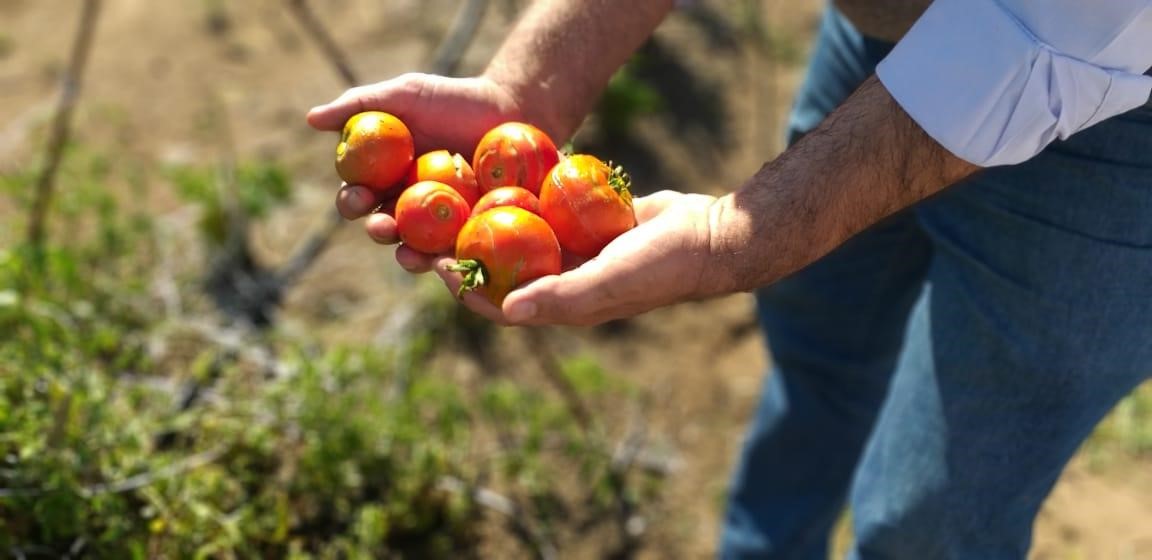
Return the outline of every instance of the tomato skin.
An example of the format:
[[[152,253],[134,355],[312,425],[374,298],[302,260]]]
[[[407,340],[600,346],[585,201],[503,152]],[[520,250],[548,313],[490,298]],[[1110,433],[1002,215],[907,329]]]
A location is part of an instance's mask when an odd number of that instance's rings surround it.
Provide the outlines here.
[[[427,180],[437,181],[449,185],[462,195],[469,206],[474,206],[480,197],[480,191],[471,165],[459,154],[452,154],[445,150],[436,150],[419,156],[409,170],[406,184],[410,185]]]
[[[541,186],[540,199],[541,216],[552,226],[563,249],[576,255],[588,258],[594,257],[610,242],[621,234],[635,227],[636,221],[626,177],[619,168],[613,169],[594,156],[578,154],[568,157],[553,168]]]
[[[368,111],[354,115],[346,121],[336,152],[335,167],[340,177],[348,184],[364,186],[378,192],[385,192],[399,185],[414,160],[414,142],[410,131],[402,121],[393,115],[378,111]]]
[[[513,186],[496,187],[484,194],[472,208],[472,215],[477,215],[491,208],[503,206],[515,206],[526,210],[540,216],[539,199],[525,188]]]
[[[514,122],[508,122],[497,126],[486,133],[477,145],[472,164],[481,191],[485,192],[500,186],[520,186],[538,196],[541,182],[549,171],[559,160],[559,153],[554,143],[544,132],[529,124]]]
[[[445,253],[452,250],[458,233],[470,215],[470,208],[462,196],[453,188],[445,184],[434,181],[422,181],[410,186],[403,191],[397,200],[395,215],[397,233],[403,243],[418,251],[431,254]]]
[[[541,217],[516,206],[500,206],[488,210],[470,218],[461,230],[456,243],[456,258],[459,262],[451,269],[466,273],[461,289],[461,296],[465,290],[478,289],[495,305],[499,306],[510,291],[521,284],[543,276],[561,273],[561,251],[554,232]]]

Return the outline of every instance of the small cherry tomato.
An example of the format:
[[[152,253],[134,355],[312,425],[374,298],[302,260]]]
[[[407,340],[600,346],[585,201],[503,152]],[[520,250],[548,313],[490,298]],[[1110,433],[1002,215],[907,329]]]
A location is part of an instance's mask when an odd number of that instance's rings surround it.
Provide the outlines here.
[[[427,180],[437,181],[448,185],[458,191],[470,206],[474,206],[479,198],[480,193],[476,178],[471,166],[460,154],[451,154],[446,150],[437,150],[420,155],[410,169],[406,184],[410,185]]]
[[[609,242],[636,225],[629,185],[629,179],[620,167],[612,168],[594,156],[586,155],[574,155],[563,160],[553,168],[541,186],[540,201],[541,216],[552,226],[562,247],[573,254],[589,258],[596,256]]]
[[[534,126],[522,123],[508,122],[497,126],[486,133],[477,146],[472,163],[482,193],[500,186],[520,186],[538,196],[541,182],[549,171],[559,160],[559,154],[553,141],[543,132]]]
[[[445,184],[434,181],[422,181],[410,186],[403,191],[397,200],[395,214],[397,233],[403,243],[418,251],[431,254],[445,253],[452,250],[458,233],[470,215],[470,208],[462,196],[453,188]]]
[[[480,199],[472,208],[472,215],[477,215],[491,208],[503,206],[516,206],[538,215],[540,214],[539,202],[538,198],[525,188],[513,186],[506,186],[496,188],[487,192]]]
[[[349,184],[364,186],[379,192],[387,191],[400,184],[414,158],[414,142],[410,131],[401,120],[390,114],[377,111],[368,111],[354,115],[346,121],[340,141],[337,146],[335,166],[340,177]]]
[[[456,244],[456,264],[449,269],[465,274],[459,293],[460,297],[466,291],[479,289],[493,304],[499,306],[510,291],[521,284],[540,277],[561,273],[561,252],[555,234],[542,218],[524,209],[513,206],[500,206],[471,217],[460,231]]]

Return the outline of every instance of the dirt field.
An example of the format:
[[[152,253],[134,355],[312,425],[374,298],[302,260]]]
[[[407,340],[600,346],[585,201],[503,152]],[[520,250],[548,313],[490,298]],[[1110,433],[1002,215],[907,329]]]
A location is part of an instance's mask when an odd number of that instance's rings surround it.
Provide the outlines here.
[[[334,137],[309,130],[302,119],[308,107],[336,96],[345,87],[278,1],[157,3],[140,0],[106,0],[77,121],[80,142],[117,147],[127,156],[155,162],[212,161],[219,156],[219,127],[228,130],[241,157],[278,159],[294,173],[294,205],[274,215],[257,239],[261,256],[274,261],[291,252],[303,232],[322,224],[336,188],[330,160]],[[714,548],[726,479],[745,424],[756,401],[767,360],[757,332],[747,328],[753,302],[748,295],[652,312],[617,331],[564,331],[576,349],[596,355],[608,369],[644,390],[650,398],[650,430],[655,441],[674,451],[679,461],[645,553],[654,558],[705,558]],[[779,128],[819,7],[819,1],[765,3],[764,15],[777,54],[795,52],[794,61],[754,55],[715,57],[706,54],[700,29],[677,16],[659,34],[704,77],[715,82],[727,105],[729,147],[701,160],[698,145],[653,122],[641,122],[638,135],[652,144],[661,164],[649,175],[670,181],[660,187],[715,193],[730,189],[780,149]],[[1152,560],[1152,458],[1117,458],[1096,465],[1081,457],[1072,463],[1038,520],[1032,559]],[[73,1],[0,0],[0,168],[10,168],[39,152],[35,134],[50,113],[58,75],[66,58],[78,3]],[[371,244],[356,224],[346,227],[335,244],[291,294],[285,309],[286,329],[312,330],[331,340],[370,342],[387,321],[395,293],[415,281],[396,271],[390,252]],[[458,3],[441,0],[333,0],[314,3],[366,82],[424,67]],[[492,2],[480,33],[462,65],[462,73],[477,71],[501,39],[517,2]],[[181,202],[156,181],[143,202],[160,216],[179,218]],[[0,216],[11,211],[0,201]]]

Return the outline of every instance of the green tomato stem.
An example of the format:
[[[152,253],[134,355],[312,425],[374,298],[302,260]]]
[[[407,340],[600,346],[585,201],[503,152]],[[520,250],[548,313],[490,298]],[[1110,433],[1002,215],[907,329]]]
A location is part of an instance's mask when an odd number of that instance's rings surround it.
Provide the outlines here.
[[[624,171],[623,167],[618,165],[613,167],[612,162],[609,161],[608,164],[610,171],[608,179],[609,184],[617,194],[621,196],[630,205],[632,201],[632,197],[630,192],[631,180],[629,175]]]
[[[487,272],[485,266],[480,261],[472,259],[459,260],[456,264],[447,266],[447,270],[462,273],[463,277],[461,285],[457,293],[457,298],[463,298],[466,291],[474,291],[478,288],[485,285],[487,280]]]

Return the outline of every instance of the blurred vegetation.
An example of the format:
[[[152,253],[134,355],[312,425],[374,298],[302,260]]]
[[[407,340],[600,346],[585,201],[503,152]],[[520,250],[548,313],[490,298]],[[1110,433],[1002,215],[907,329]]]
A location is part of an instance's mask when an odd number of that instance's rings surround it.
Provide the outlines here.
[[[14,44],[10,37],[0,31],[0,60],[11,54],[14,50]]]
[[[200,227],[206,241],[218,245],[224,244],[228,239],[230,212],[246,219],[264,219],[275,208],[291,201],[291,193],[289,177],[285,170],[274,163],[266,162],[249,162],[227,172],[227,177],[221,177],[222,171],[201,166],[181,165],[171,167],[167,174],[180,196],[201,207]],[[230,204],[236,207],[232,210],[228,209]]]
[[[538,557],[638,509],[655,498],[659,480],[623,466],[604,426],[583,426],[556,392],[495,374],[465,385],[436,371],[434,357],[449,350],[442,338],[454,301],[430,301],[399,343],[386,346],[336,346],[270,329],[258,331],[227,324],[201,296],[203,267],[192,257],[166,262],[157,220],[107,193],[137,190],[143,170],[90,149],[71,147],[60,177],[69,189],[53,215],[50,242],[38,251],[14,241],[21,230],[12,220],[0,225],[0,358],[0,549],[22,557],[169,558],[237,557],[288,558],[415,558],[477,555],[487,521],[504,528],[506,540]],[[213,169],[186,166],[151,172],[168,177],[200,212],[202,248],[219,243],[220,177]],[[292,180],[274,163],[240,162],[231,183],[248,219],[267,217]],[[627,389],[585,357],[560,361],[563,376],[590,407],[629,398]],[[22,208],[33,173],[19,170],[0,176],[3,194]],[[159,300],[162,281],[174,282],[185,296],[176,308]]]
[[[1096,428],[1092,436],[1085,445],[1081,452],[1087,459],[1090,466],[1097,469],[1108,467],[1125,460],[1135,459],[1152,459],[1152,381],[1148,381],[1120,402]]]

